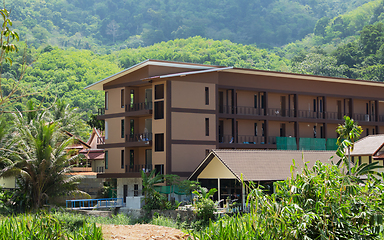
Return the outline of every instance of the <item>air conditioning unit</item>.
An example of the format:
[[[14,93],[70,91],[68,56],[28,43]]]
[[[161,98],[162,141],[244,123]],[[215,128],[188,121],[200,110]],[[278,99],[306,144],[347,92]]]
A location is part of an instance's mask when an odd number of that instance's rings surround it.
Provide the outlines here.
[[[369,115],[367,114],[365,114],[365,121],[369,121]]]

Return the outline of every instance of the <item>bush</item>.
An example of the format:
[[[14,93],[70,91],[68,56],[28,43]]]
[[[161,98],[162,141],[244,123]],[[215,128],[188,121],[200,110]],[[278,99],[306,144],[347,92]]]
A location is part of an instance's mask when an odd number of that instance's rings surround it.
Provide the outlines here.
[[[202,222],[208,224],[210,219],[215,219],[215,215],[214,213],[216,210],[215,204],[212,199],[206,198],[202,198],[198,200],[196,204],[196,216],[197,220],[202,220]]]

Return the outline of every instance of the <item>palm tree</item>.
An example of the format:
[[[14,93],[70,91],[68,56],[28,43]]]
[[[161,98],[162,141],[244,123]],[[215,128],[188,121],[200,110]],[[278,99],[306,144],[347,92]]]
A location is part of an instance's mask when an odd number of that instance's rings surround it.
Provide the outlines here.
[[[34,208],[38,208],[42,206],[45,200],[47,200],[51,197],[59,196],[73,192],[76,193],[82,192],[76,189],[77,184],[80,177],[67,175],[71,169],[69,162],[74,159],[69,158],[66,149],[72,142],[72,137],[62,141],[64,133],[59,130],[57,123],[53,121],[48,122],[40,118],[32,119],[29,124],[25,124],[25,118],[19,113],[15,115],[15,128],[14,132],[17,143],[13,146],[15,150],[9,159],[9,165],[4,168],[0,171],[0,176],[5,177],[14,176],[18,178],[20,187],[19,192],[26,195],[29,200],[29,205]],[[76,158],[77,156],[71,157]]]
[[[363,131],[362,127],[357,125],[357,122],[356,122],[348,116],[344,116],[344,120],[345,120],[343,125],[339,124],[339,125],[336,131],[339,135],[338,140],[337,138],[337,143],[339,147],[338,150],[338,155],[344,152],[344,149],[347,148],[348,150],[348,173],[351,174],[350,157],[350,152],[353,151],[354,143],[360,136],[360,135]]]
[[[163,182],[163,175],[159,174],[156,175],[156,171],[155,169],[148,175],[142,171],[141,170],[142,182],[142,189],[144,194],[145,204],[147,204],[147,200],[152,198],[153,195],[156,190],[154,189],[155,185]]]

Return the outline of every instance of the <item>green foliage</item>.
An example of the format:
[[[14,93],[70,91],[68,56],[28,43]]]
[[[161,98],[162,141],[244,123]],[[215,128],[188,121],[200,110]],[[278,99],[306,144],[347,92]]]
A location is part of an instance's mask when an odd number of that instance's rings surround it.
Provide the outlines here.
[[[103,239],[102,236],[101,228],[96,226],[95,224],[84,224],[77,227],[76,231],[72,232],[68,232],[64,227],[62,223],[55,218],[50,215],[40,214],[36,214],[34,215],[22,215],[14,217],[5,217],[0,220],[0,239],[22,240],[35,239],[67,239],[80,240]]]
[[[318,19],[324,17],[333,18],[339,14],[347,12],[367,2],[367,0],[357,0],[352,2],[344,0],[316,0],[310,1],[294,0],[220,1],[199,1],[193,2],[185,0],[164,0],[154,1],[148,0],[140,1],[136,0],[128,1],[121,0],[109,1],[94,0],[96,1],[82,0],[75,1],[53,0],[49,1],[35,0],[24,1],[18,0],[8,0],[7,5],[12,11],[15,24],[22,38],[26,39],[30,45],[36,48],[43,46],[52,45],[64,48],[90,49],[96,52],[103,51],[102,45],[115,45],[114,48],[134,48],[180,38],[186,38],[199,35],[204,37],[216,39],[228,39],[234,42],[245,44],[257,44],[264,47],[280,46],[302,38],[312,31]]]
[[[196,211],[196,218],[198,221],[202,221],[197,225],[199,225],[203,226],[208,225],[209,221],[214,220],[215,216],[214,212],[217,210],[215,204],[211,198],[217,191],[217,189],[213,188],[208,191],[208,189],[204,188],[200,188],[200,191],[195,190],[193,193],[197,196],[197,200],[195,205]]]
[[[25,210],[32,208],[40,208],[49,198],[71,193],[80,193],[77,189],[77,184],[80,178],[79,176],[67,176],[66,174],[70,172],[71,167],[69,163],[74,160],[77,156],[69,158],[66,148],[73,142],[73,139],[68,137],[63,131],[66,126],[62,122],[49,119],[45,119],[45,112],[37,114],[34,119],[29,119],[20,113],[14,115],[13,143],[5,150],[11,153],[5,159],[4,155],[2,161],[5,166],[0,172],[1,177],[15,176],[18,181],[19,187],[13,196],[13,203],[22,204]]]
[[[249,193],[247,202],[251,208],[250,213],[242,216],[221,219],[214,223],[210,223],[208,227],[200,232],[189,232],[192,236],[201,240],[206,239],[378,239],[383,228],[383,212],[381,207],[384,200],[383,192],[384,186],[382,182],[369,175],[364,185],[354,181],[355,177],[343,174],[341,170],[337,165],[325,164],[317,162],[311,170],[306,165],[301,173],[289,179],[275,183],[275,192],[271,195],[264,194],[261,189],[255,188]]]

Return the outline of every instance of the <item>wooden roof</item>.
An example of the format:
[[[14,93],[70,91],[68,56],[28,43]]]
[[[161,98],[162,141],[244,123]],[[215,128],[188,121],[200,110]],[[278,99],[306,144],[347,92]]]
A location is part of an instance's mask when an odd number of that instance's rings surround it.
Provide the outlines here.
[[[290,171],[294,159],[297,167],[296,172],[300,172],[306,161],[309,167],[312,167],[317,160],[330,163],[332,161],[336,163],[339,159],[336,155],[334,151],[298,151],[276,150],[212,150],[208,156],[203,161],[192,174],[189,178],[191,180],[196,180],[199,175],[215,156],[216,157],[240,180],[242,175],[244,181],[269,181],[284,180],[291,177],[291,173]],[[330,160],[331,156],[334,159]]]

